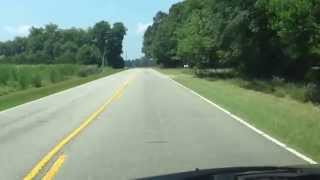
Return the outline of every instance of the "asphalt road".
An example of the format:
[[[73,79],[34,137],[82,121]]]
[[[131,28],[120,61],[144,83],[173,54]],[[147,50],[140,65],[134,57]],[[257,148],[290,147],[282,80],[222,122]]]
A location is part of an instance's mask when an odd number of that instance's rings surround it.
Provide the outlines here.
[[[166,77],[151,69],[134,69],[121,72],[86,84],[0,113],[0,179],[22,179],[58,144],[69,134],[79,127],[92,113],[96,112],[94,119],[66,144],[60,147],[57,151],[36,175],[34,179],[38,179],[50,172],[55,175],[55,179],[128,179],[190,170],[208,168],[238,166],[254,166],[306,164],[306,162],[299,158],[236,121],[223,112],[188,91],[178,86]],[[97,114],[99,107],[101,112]],[[101,109],[102,104],[106,106]]]

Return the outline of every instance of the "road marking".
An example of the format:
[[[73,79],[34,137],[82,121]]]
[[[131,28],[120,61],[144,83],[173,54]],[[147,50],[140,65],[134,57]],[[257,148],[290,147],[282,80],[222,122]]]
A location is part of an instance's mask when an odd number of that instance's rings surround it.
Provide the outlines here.
[[[198,93],[189,88],[174,80],[169,76],[161,73],[155,70],[153,71],[157,72],[159,76],[160,75],[170,80],[177,85],[182,88],[187,90],[191,93],[199,97],[203,100],[217,108],[223,112],[227,114],[234,119],[247,127],[252,130],[264,137],[270,141],[283,148],[289,152],[293,154],[303,160],[309,163],[310,164],[318,164],[318,163],[309,157],[291,148],[287,145],[267,134],[261,130],[255,127],[246,121],[220,106],[208,99],[204,97]]]
[[[52,180],[57,173],[64,162],[66,157],[65,155],[61,155],[55,162],[52,167],[51,167],[47,173],[42,179],[43,180]]]
[[[123,91],[133,79],[136,76],[131,76],[124,84],[117,89],[110,99],[107,100],[103,105],[98,108],[98,110],[93,113],[77,128],[64,138],[49,151],[33,168],[24,178],[24,180],[32,180],[41,170],[53,157],[55,155],[68,143],[72,140],[84,129],[106,109],[111,103],[121,95]]]

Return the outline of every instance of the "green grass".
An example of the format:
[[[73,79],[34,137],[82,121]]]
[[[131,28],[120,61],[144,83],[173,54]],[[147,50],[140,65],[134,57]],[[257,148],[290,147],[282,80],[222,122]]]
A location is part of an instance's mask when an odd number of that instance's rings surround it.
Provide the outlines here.
[[[283,142],[288,144],[299,151],[308,155],[317,161],[320,161],[320,108],[310,103],[305,103],[297,101],[289,97],[280,97],[243,88],[227,80],[217,79],[213,81],[198,78],[189,73],[184,70],[178,69],[157,69],[160,71],[170,76],[175,80],[188,87],[240,117],[244,119],[258,128],[279,139]]]
[[[42,97],[47,96],[54,93],[80,85],[93,80],[104,77],[109,75],[121,71],[109,68],[105,68],[103,71],[98,73],[89,75],[85,77],[75,76],[71,76],[69,79],[61,81],[54,83],[47,84],[47,85],[39,88],[33,87],[23,90],[22,90],[11,92],[6,95],[4,95],[0,96],[0,111],[34,100],[38,99]]]

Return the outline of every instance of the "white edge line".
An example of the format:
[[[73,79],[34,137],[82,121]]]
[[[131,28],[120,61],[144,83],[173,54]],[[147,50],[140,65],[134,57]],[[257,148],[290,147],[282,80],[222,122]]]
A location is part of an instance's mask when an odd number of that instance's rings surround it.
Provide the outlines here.
[[[157,72],[170,80],[180,87],[185,89],[192,93],[193,94],[199,97],[203,100],[217,108],[223,112],[227,114],[237,121],[244,125],[250,129],[254,131],[260,135],[264,137],[277,145],[283,148],[289,152],[302,159],[310,164],[318,164],[317,162],[303,154],[290,147],[278,140],[258,129],[241,118],[233,114],[227,110],[218,105],[194,91],[178,82],[172,79],[172,78],[157,71],[155,72]]]
[[[24,103],[21,104],[16,106],[12,107],[11,108],[0,111],[0,114],[12,111],[16,109],[22,108],[24,106],[31,104],[40,102],[50,97],[52,97],[57,96],[61,94],[66,93],[75,89],[77,89],[87,85],[94,82],[102,79],[111,77],[117,74],[126,71],[124,70],[125,71],[116,72],[116,73],[99,78],[92,81],[87,82],[83,84],[78,85],[78,86],[73,87],[57,92],[40,98]]]

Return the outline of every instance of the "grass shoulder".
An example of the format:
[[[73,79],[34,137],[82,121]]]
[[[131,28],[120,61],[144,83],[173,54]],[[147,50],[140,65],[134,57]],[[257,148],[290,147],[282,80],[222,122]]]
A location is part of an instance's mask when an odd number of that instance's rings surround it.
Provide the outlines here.
[[[175,80],[223,107],[229,111],[246,120],[258,128],[270,134],[300,151],[310,156],[314,159],[318,161],[320,160],[320,108],[312,103],[302,102],[288,96],[279,97],[272,94],[244,88],[237,83],[224,79],[219,79],[211,80],[195,77],[189,70],[177,69],[156,69],[159,71],[168,75]]]

